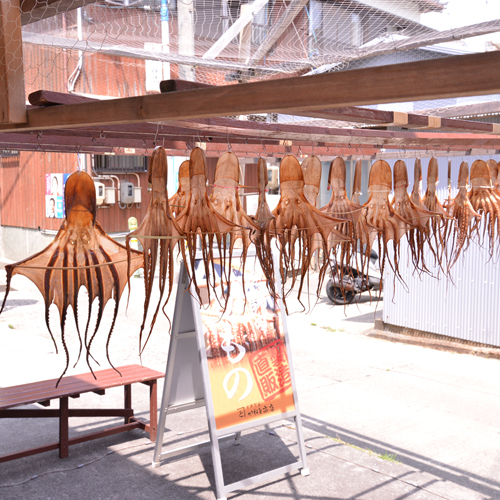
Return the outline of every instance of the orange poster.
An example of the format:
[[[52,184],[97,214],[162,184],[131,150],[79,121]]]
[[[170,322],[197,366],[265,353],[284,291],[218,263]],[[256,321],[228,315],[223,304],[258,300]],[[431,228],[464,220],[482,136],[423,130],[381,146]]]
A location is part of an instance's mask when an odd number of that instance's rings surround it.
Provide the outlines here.
[[[218,430],[294,410],[294,403],[291,376],[280,310],[266,288],[266,281],[257,263],[255,269],[245,270],[244,282],[245,290],[243,290],[241,271],[237,268],[232,269],[230,296],[225,314],[217,298],[212,298],[209,304],[202,305],[201,312],[216,425]],[[220,265],[214,267],[220,271]]]

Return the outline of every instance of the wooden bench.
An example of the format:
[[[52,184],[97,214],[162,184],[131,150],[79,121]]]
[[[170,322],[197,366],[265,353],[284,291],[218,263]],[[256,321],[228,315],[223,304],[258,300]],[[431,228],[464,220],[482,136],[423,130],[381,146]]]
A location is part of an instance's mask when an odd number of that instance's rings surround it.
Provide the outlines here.
[[[149,433],[150,440],[155,442],[157,430],[157,379],[164,377],[163,373],[138,365],[126,365],[118,368],[121,376],[113,369],[95,371],[96,379],[89,373],[64,377],[56,389],[56,379],[10,387],[0,388],[0,418],[59,418],[59,442],[0,457],[0,463],[52,450],[59,449],[59,458],[67,458],[69,451],[68,446],[138,428],[142,429]],[[124,386],[124,407],[113,409],[69,409],[68,398],[77,398],[84,393],[92,392],[103,396],[107,388]],[[69,425],[69,417],[118,417],[124,417],[124,424],[100,431],[69,439],[68,435]],[[150,416],[149,423],[134,416],[132,405],[132,390],[130,386],[134,383],[142,383],[150,386]],[[36,403],[49,407],[51,399],[60,399],[59,409],[10,409],[18,406]]]

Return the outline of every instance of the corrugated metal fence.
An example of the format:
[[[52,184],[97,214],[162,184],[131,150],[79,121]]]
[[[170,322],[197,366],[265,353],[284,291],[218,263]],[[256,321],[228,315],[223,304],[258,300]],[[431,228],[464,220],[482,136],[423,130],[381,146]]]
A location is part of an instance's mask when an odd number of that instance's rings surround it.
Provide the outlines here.
[[[397,281],[392,270],[386,269],[384,277],[384,302],[383,317],[385,323],[497,346],[500,346],[500,263],[490,258],[487,249],[480,248],[477,244],[471,244],[468,250],[462,254],[452,270],[452,281],[447,280],[442,273],[439,278],[416,274],[404,242],[401,249],[400,273],[404,282]],[[447,159],[440,159],[440,177],[441,181],[438,196],[442,202],[447,196],[446,181]],[[462,158],[453,159],[452,179],[455,187],[458,173],[458,168]],[[430,254],[427,259],[428,263],[432,262],[433,258]],[[423,161],[423,168],[426,169],[428,161]],[[422,175],[425,187],[426,171]],[[471,158],[468,166],[477,158]],[[411,173],[413,165],[408,165]],[[498,162],[500,157],[494,157]],[[456,192],[454,188],[452,195]]]

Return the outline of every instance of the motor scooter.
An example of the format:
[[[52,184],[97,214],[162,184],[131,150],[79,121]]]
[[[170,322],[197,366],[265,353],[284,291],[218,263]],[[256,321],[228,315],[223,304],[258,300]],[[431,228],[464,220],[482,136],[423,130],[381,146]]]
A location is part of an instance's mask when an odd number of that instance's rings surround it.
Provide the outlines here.
[[[331,277],[326,284],[326,292],[328,297],[331,302],[338,305],[353,302],[357,294],[370,290],[380,290],[382,283],[382,278],[378,253],[373,248],[368,256],[361,252],[360,247],[354,252],[348,264],[343,266],[343,273],[339,273],[338,260],[334,264]]]

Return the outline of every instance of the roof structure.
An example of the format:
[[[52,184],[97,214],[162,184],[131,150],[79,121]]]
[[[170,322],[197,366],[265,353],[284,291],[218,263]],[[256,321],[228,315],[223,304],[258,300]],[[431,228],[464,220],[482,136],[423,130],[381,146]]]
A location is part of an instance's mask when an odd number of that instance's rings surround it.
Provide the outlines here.
[[[229,148],[242,157],[314,154],[327,158],[340,154],[363,157],[422,154],[489,154],[500,150],[500,125],[455,118],[476,115],[481,103],[468,113],[462,109],[436,108],[421,112],[365,108],[397,103],[500,94],[500,51],[489,52],[373,67],[374,59],[451,41],[500,31],[500,18],[465,26],[445,26],[439,31],[426,22],[425,15],[445,11],[444,3],[428,0],[290,0],[216,1],[194,0],[176,3],[75,0],[21,0],[18,8],[0,15],[7,56],[0,58],[0,68],[8,77],[3,88],[0,84],[0,106],[8,110],[0,122],[0,149],[90,153],[149,154],[156,145],[163,145],[173,155],[185,155],[197,143],[214,156]],[[110,86],[110,74],[119,64],[125,77]],[[147,87],[152,61],[159,74],[155,85]],[[25,108],[19,95],[29,92],[31,105]],[[88,95],[105,97],[105,100],[88,99]],[[99,60],[98,71],[88,69]],[[198,81],[186,83],[182,77]],[[396,126],[403,131],[386,130]]]

